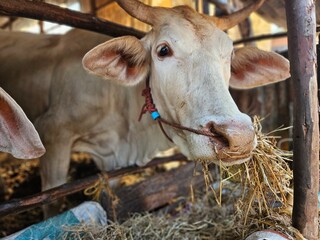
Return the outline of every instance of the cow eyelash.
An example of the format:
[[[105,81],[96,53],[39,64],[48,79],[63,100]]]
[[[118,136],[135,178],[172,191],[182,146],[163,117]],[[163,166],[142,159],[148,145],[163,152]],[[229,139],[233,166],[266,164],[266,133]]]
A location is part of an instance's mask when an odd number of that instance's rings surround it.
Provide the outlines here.
[[[172,56],[172,51],[168,44],[164,43],[165,44],[161,44],[157,47],[156,52],[157,50],[157,56],[160,58],[169,57],[167,56]]]

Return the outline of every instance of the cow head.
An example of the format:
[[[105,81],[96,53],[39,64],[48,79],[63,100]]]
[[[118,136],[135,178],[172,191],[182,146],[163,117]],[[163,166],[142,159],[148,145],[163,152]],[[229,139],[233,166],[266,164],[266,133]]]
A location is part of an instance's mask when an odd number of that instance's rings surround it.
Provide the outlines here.
[[[134,37],[125,37],[117,38],[102,44],[87,53],[83,60],[83,65],[87,71],[123,85],[130,86],[143,82],[149,77],[154,100],[161,115],[170,121],[175,123],[213,133],[215,137],[209,137],[175,129],[170,129],[170,135],[185,155],[192,159],[204,159],[229,165],[242,162],[250,158],[252,151],[256,145],[256,139],[251,118],[239,111],[228,90],[229,86],[236,88],[251,88],[283,80],[289,77],[289,62],[278,54],[262,51],[256,48],[250,47],[234,50],[232,42],[223,31],[235,25],[245,18],[262,4],[261,0],[228,17],[222,18],[211,17],[200,14],[188,7],[184,6],[175,7],[171,9],[147,6],[135,0],[118,0],[119,4],[131,15],[142,21],[152,25],[152,29],[141,41]]]

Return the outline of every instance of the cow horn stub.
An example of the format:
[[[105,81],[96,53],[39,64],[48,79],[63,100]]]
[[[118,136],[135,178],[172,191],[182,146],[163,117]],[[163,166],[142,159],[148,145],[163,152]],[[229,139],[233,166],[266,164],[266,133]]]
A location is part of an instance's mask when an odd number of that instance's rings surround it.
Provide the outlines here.
[[[255,11],[260,7],[261,7],[265,0],[258,0],[251,4],[250,4],[244,8],[227,16],[219,17],[203,15],[207,18],[208,18],[215,23],[218,28],[222,30],[226,30],[231,28],[235,26],[246,19],[251,13]]]
[[[143,3],[138,0],[116,0],[116,1],[120,6],[123,9],[130,15],[135,18],[139,20],[152,26],[156,24],[157,23],[157,19],[162,8],[160,7],[155,7],[149,6]]]

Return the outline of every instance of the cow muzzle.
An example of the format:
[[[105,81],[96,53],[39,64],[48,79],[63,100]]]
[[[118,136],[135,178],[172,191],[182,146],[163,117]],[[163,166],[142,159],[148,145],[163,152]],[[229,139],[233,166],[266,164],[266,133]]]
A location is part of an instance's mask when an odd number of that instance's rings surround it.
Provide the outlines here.
[[[213,133],[214,136],[209,138],[209,145],[212,149],[215,155],[215,159],[219,160],[222,164],[227,166],[230,165],[239,164],[249,160],[252,155],[252,151],[256,148],[257,142],[256,137],[253,125],[249,117],[246,116],[243,121],[235,120],[214,121],[208,121],[203,130]]]

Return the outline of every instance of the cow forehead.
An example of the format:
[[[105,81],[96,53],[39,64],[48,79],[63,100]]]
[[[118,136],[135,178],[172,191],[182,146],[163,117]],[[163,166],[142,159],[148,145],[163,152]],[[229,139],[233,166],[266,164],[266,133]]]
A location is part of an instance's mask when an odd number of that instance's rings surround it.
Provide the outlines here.
[[[211,34],[212,30],[216,29],[216,27],[212,21],[210,21],[202,15],[197,12],[193,9],[187,6],[178,6],[172,9],[171,17],[177,17],[172,21],[177,21],[178,25],[180,21],[184,21],[188,22],[192,27],[196,35],[200,37],[204,36],[209,35]]]
[[[232,41],[226,34],[215,26],[215,24],[204,17],[191,8],[186,6],[180,6],[174,8],[166,14],[159,23],[158,25],[154,26],[150,39],[151,46],[155,46],[162,42],[169,41],[174,45],[180,46],[183,49],[190,52],[196,49],[202,49],[209,52],[223,51],[229,50],[229,53],[232,49]]]

